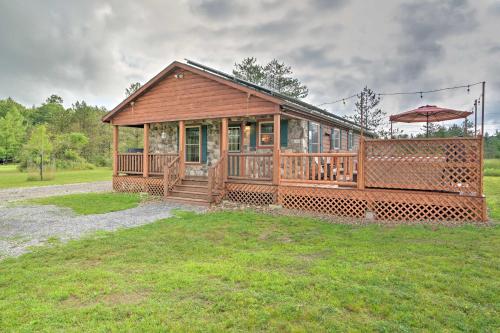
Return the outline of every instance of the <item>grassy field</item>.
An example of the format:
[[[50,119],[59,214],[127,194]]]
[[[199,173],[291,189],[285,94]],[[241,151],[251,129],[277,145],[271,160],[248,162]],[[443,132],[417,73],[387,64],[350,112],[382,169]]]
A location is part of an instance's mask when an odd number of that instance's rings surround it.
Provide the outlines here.
[[[490,218],[498,222],[500,221],[500,177],[495,177],[491,176],[489,177],[484,177],[484,183],[486,199],[488,207],[489,213]]]
[[[50,185],[76,183],[78,183],[105,180],[111,180],[112,170],[109,168],[102,167],[91,170],[83,170],[67,171],[65,170],[57,171],[55,175],[55,179],[44,181],[27,181],[28,175],[17,170],[16,165],[0,165],[0,188],[25,187]]]
[[[140,198],[139,194],[133,193],[85,193],[81,194],[74,194],[34,199],[27,201],[31,203],[49,205],[53,205],[71,208],[75,213],[84,215],[93,214],[99,214],[116,211],[137,207],[140,202]]]
[[[392,227],[335,225],[307,218],[273,217],[246,212],[230,213],[201,214],[183,213],[176,217],[137,228],[99,234],[95,237],[39,250],[16,259],[8,259],[0,263],[0,331],[168,331],[310,331],[495,331],[500,325],[500,293],[498,281],[500,262],[500,227],[480,228],[471,226],[454,228],[411,226]]]
[[[486,159],[484,162],[484,175],[487,176],[495,176],[499,177],[500,175],[500,159]]]

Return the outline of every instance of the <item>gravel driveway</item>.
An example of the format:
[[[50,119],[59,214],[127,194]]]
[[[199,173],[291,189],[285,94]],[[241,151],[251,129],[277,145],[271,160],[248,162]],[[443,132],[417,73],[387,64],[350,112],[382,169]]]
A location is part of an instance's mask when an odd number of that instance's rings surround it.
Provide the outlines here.
[[[4,189],[0,190],[0,204],[4,202],[18,200],[35,198],[78,193],[98,192],[111,191],[112,189],[112,185],[111,181],[100,181],[96,182],[80,183],[74,184],[54,185],[34,187],[18,188]]]
[[[11,206],[0,205],[0,260],[9,256],[17,256],[29,251],[29,247],[44,244],[50,237],[56,237],[62,241],[79,238],[87,234],[100,230],[111,231],[121,228],[128,228],[148,224],[160,219],[172,216],[172,209],[192,210],[202,212],[204,208],[161,202],[154,202],[143,204],[135,208],[103,214],[89,215],[76,215],[70,208],[61,208],[50,205]]]

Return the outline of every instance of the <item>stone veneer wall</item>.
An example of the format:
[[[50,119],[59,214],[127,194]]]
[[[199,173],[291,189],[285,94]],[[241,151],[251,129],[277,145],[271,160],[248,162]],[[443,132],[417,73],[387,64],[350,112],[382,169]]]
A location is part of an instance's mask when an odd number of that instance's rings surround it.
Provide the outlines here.
[[[193,122],[186,122],[186,126],[195,125],[207,125],[207,163],[186,164],[186,176],[206,176],[209,168],[216,161],[220,158],[220,121],[214,120],[213,121]],[[150,148],[151,153],[178,153],[178,137],[177,133],[178,129],[178,122],[168,122],[166,123],[159,123],[151,125],[150,134]],[[162,131],[166,133],[166,138],[162,140],[161,135]]]

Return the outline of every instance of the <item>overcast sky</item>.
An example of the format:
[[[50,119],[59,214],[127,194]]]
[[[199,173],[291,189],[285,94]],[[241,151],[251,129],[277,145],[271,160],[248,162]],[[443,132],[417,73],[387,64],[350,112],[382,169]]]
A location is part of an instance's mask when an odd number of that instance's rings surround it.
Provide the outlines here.
[[[377,1],[349,0],[282,1],[272,0],[238,2],[229,0],[139,1],[22,1],[0,0],[0,98],[11,97],[26,105],[39,104],[52,93],[64,97],[66,107],[79,99],[111,109],[124,98],[124,90],[133,81],[144,83],[174,60],[188,58],[230,73],[233,63],[247,56],[253,56],[264,62],[276,58],[292,66],[295,74],[311,89],[307,101],[316,105],[349,96],[359,91],[366,85],[378,92],[421,91],[487,80],[486,100],[487,130],[500,129],[500,0]],[[480,86],[475,86],[468,95],[466,89],[426,95],[384,97],[382,107],[389,115],[425,104],[434,104],[460,109],[469,109],[480,94]],[[352,101],[324,107],[330,111],[343,116],[352,112]],[[413,132],[420,127],[400,126]]]

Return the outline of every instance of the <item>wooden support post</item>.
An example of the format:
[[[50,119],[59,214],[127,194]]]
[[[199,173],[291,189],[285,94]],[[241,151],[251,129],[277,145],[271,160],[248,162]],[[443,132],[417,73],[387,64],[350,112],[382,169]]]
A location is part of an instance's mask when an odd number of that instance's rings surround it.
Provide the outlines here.
[[[119,128],[117,125],[113,125],[113,176],[117,176],[119,172],[118,169],[118,161],[119,141]]]
[[[358,160],[357,181],[357,188],[359,189],[363,189],[365,188],[364,179],[364,166],[365,146],[364,137],[360,137],[359,141],[358,152]]]
[[[170,182],[169,184],[170,178],[170,169],[169,169],[167,164],[163,166],[164,170],[164,196],[165,198],[168,196],[170,187]]]
[[[280,161],[280,124],[281,114],[274,114],[274,134],[273,157],[273,185],[279,185],[280,183],[281,164]]]
[[[182,180],[185,176],[185,124],[184,120],[180,120],[178,129],[179,131],[178,139],[179,141],[178,145],[179,147],[179,176]]]
[[[221,131],[221,158],[222,158],[227,155],[228,149],[228,118],[222,118]],[[227,179],[228,175],[228,161],[225,162],[222,168],[223,170],[223,179],[224,183]]]
[[[149,177],[149,124],[144,124],[143,141],[143,177]]]

